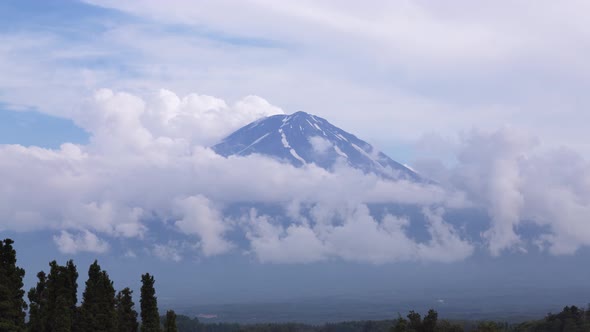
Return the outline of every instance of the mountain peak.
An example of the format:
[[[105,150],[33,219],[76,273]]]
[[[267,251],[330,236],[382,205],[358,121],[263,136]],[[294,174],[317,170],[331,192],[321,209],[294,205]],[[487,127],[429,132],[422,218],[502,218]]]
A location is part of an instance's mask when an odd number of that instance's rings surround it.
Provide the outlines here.
[[[308,117],[312,116],[312,115],[303,111],[297,111],[287,116],[293,118],[301,116],[306,117]]]
[[[420,177],[413,171],[401,164],[396,162],[366,142],[347,132],[333,125],[323,118],[301,111],[288,115],[282,114],[260,119],[237,130],[211,149],[222,156],[259,154],[266,155],[298,167],[313,163],[320,167],[330,170],[338,163],[344,162],[351,167],[361,170],[366,173],[373,173],[389,179],[404,179],[421,181]]]
[[[305,123],[305,121],[312,123],[317,122],[317,117],[311,114],[307,113],[303,111],[298,111],[291,114],[285,115],[279,115],[283,118],[282,119],[283,126],[286,126],[290,124],[294,124]]]

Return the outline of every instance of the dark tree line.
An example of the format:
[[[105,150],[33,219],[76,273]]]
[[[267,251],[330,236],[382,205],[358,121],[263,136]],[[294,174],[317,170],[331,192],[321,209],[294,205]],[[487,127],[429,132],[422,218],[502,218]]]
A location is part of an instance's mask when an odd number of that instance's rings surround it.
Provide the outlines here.
[[[576,306],[566,306],[560,313],[554,314],[550,313],[542,320],[525,322],[517,325],[514,330],[518,332],[546,332],[544,331],[553,332],[553,331],[560,332],[586,332],[590,331],[590,306],[586,311]]]
[[[420,314],[412,311],[407,315],[407,319],[400,317],[396,320],[394,325],[391,329],[392,332],[460,332],[464,331],[463,327],[457,324],[453,324],[446,320],[438,320],[438,313],[431,309],[423,319]]]
[[[49,262],[49,273],[42,271],[37,274],[38,281],[35,287],[31,288],[27,294],[29,302],[29,320],[25,323],[27,305],[24,299],[23,281],[25,270],[17,266],[16,252],[11,239],[0,240],[0,332],[138,332],[141,328],[141,332],[176,332],[176,315],[172,310],[167,313],[164,329],[160,325],[160,320],[154,286],[155,280],[148,272],[141,277],[142,284],[140,297],[142,325],[138,321],[138,317],[132,297],[132,291],[127,287],[117,293],[107,272],[101,269],[97,261],[90,265],[81,304],[77,306],[78,274],[77,267],[71,259],[61,266],[55,261]]]
[[[465,321],[460,323],[438,319],[438,313],[432,309],[423,317],[418,313],[411,310],[405,318],[400,315],[395,321],[365,321],[334,323],[318,326],[292,323],[243,325],[232,323],[201,324],[198,319],[185,316],[177,316],[174,311],[168,311],[164,317],[159,316],[154,277],[148,273],[141,276],[140,315],[135,309],[132,291],[126,287],[117,293],[107,272],[101,268],[97,261],[90,265],[81,304],[77,306],[78,274],[77,267],[71,259],[61,266],[55,261],[50,262],[48,273],[42,271],[37,274],[38,282],[27,294],[29,306],[24,299],[23,281],[25,270],[17,266],[16,252],[11,239],[0,240],[0,332],[219,332],[296,332],[463,332],[590,332],[590,308],[586,310],[573,306],[567,306],[560,313],[547,315],[544,319],[510,325],[506,323]],[[27,308],[29,316],[28,322],[25,321]]]

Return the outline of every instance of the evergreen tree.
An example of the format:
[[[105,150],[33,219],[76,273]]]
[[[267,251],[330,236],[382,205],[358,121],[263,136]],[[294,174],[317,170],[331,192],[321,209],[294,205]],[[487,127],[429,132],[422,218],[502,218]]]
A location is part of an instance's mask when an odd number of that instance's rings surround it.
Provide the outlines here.
[[[117,332],[137,332],[139,325],[137,319],[138,313],[134,309],[134,303],[132,299],[132,292],[129,288],[125,288],[117,294],[116,301],[117,325]]]
[[[25,326],[25,314],[26,304],[23,298],[24,294],[23,285],[23,278],[25,274],[25,270],[16,266],[16,252],[12,246],[14,242],[10,239],[6,239],[0,242],[0,331],[13,332],[23,331]]]
[[[393,322],[395,323],[393,327],[389,330],[392,332],[404,332],[408,331],[408,321],[402,317],[398,313],[398,319],[397,319]]]
[[[29,331],[34,332],[71,332],[73,327],[76,314],[77,290],[77,279],[78,275],[76,267],[71,259],[63,266],[58,265],[55,260],[50,263],[50,271],[48,275],[43,272],[39,272],[37,276],[39,280],[36,286],[29,291],[28,296],[31,303],[31,309],[29,323]]]
[[[422,331],[425,332],[435,332],[435,328],[437,327],[438,314],[435,310],[431,309],[430,309],[427,314],[424,318],[422,322]]]
[[[69,260],[65,266],[60,266],[54,260],[50,264],[50,272],[47,279],[47,294],[48,298],[47,305],[47,332],[71,332],[76,314],[77,292],[77,284],[78,272],[72,260]]]
[[[412,312],[411,310],[407,316],[407,317],[409,321],[409,330],[411,331],[422,332],[422,323],[421,314],[417,313],[412,310]]]
[[[30,303],[29,314],[28,330],[32,332],[35,331],[44,331],[47,324],[46,310],[47,308],[46,289],[47,275],[42,271],[37,274],[37,277],[39,280],[36,287],[30,289],[28,293],[28,298]]]
[[[142,276],[142,282],[140,303],[141,309],[141,332],[160,332],[160,321],[157,304],[157,299],[155,295],[154,281],[154,277],[147,273]]]
[[[420,314],[414,311],[410,311],[406,319],[402,318],[401,315],[394,321],[394,325],[390,329],[391,332],[462,332],[465,330],[460,325],[449,323],[451,322],[445,320],[439,321],[438,318],[438,313],[431,308],[423,319]]]
[[[73,310],[69,307],[70,303],[69,298],[66,294],[58,294],[54,304],[53,315],[50,320],[50,331],[55,332],[69,332],[73,331],[72,327],[73,327],[75,316],[75,309]]]
[[[434,331],[441,332],[462,332],[464,331],[463,327],[457,324],[450,323],[448,320],[440,320],[442,321],[438,321],[436,330]]]
[[[164,332],[178,332],[178,330],[176,324],[176,315],[174,311],[173,310],[169,310],[168,312],[167,310],[166,316],[165,327]]]
[[[115,331],[116,318],[115,303],[115,292],[112,281],[110,279],[107,272],[102,270],[96,260],[89,268],[88,277],[85,290],[83,294],[83,300],[79,312],[79,317],[77,318],[76,329],[86,332],[108,332]]]

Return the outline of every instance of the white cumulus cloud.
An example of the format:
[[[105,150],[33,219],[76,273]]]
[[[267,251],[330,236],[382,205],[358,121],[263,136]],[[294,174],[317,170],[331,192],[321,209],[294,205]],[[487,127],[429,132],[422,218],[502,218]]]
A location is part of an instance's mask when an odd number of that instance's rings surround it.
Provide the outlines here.
[[[453,226],[442,219],[442,210],[435,211],[425,210],[424,213],[429,223],[427,227],[431,239],[426,242],[418,242],[410,237],[406,229],[410,222],[407,218],[399,217],[389,214],[378,220],[371,215],[367,206],[362,204],[339,209],[319,204],[312,209],[311,220],[300,216],[305,222],[297,222],[284,226],[265,215],[258,216],[256,211],[251,211],[248,217],[249,230],[247,236],[251,243],[252,252],[261,262],[282,263],[307,263],[336,258],[352,261],[380,264],[402,261],[434,261],[451,262],[465,259],[473,254],[474,246],[456,231]]]
[[[218,255],[228,251],[234,246],[224,238],[224,233],[230,229],[228,221],[224,219],[220,211],[214,206],[212,202],[202,195],[187,197],[177,202],[177,210],[183,217],[175,222],[175,226],[182,232],[186,234],[196,234],[200,239],[202,253],[206,256]]]
[[[105,241],[99,238],[92,232],[86,230],[75,234],[73,234],[67,231],[61,231],[59,235],[54,236],[53,239],[57,246],[60,252],[68,254],[75,254],[79,252],[106,253],[109,249],[109,244]]]
[[[451,262],[469,257],[481,241],[493,256],[509,250],[523,251],[534,245],[553,254],[571,254],[590,243],[586,216],[590,214],[590,163],[578,154],[565,148],[554,150],[540,148],[537,140],[510,127],[495,131],[471,131],[442,149],[453,154],[453,162],[431,160],[415,164],[419,172],[439,183],[416,183],[408,181],[388,181],[341,164],[329,171],[310,164],[299,168],[259,155],[224,158],[206,146],[238,127],[260,117],[283,112],[257,96],[246,97],[232,106],[218,98],[194,94],[181,98],[164,89],[149,97],[101,89],[87,101],[87,107],[75,114],[74,120],[90,132],[91,140],[86,146],[67,143],[56,149],[0,144],[0,172],[4,179],[0,185],[0,216],[2,229],[22,232],[44,230],[55,232],[54,241],[61,251],[71,253],[84,251],[103,252],[109,248],[106,239],[131,238],[144,241],[153,255],[174,261],[196,254],[212,256],[247,250],[264,263],[306,263],[337,259],[380,264],[407,260]],[[479,237],[467,236],[456,226],[469,220],[445,220],[445,210],[466,208],[486,210],[490,220]],[[426,223],[418,226],[410,217],[390,213],[377,217],[371,214],[370,204],[399,204],[420,207]],[[229,216],[225,210],[244,202],[251,207],[262,204],[284,208],[284,219],[262,211]],[[161,228],[191,238],[191,245],[171,245],[158,237]],[[423,227],[430,236],[427,240],[417,240],[409,233],[409,225]],[[525,224],[537,225],[541,233],[528,240],[519,230]],[[328,146],[320,141],[314,143],[320,151]],[[245,237],[245,244],[235,239]]]

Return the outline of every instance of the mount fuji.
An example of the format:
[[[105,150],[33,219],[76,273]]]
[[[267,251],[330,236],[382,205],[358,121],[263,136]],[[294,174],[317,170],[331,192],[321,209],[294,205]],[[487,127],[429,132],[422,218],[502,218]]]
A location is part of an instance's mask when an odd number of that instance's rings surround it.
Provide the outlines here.
[[[332,170],[337,163],[344,163],[353,168],[358,169],[366,173],[372,173],[387,179],[394,180],[401,179],[420,182],[425,180],[409,168],[395,161],[366,142],[347,132],[333,125],[323,118],[303,112],[297,112],[290,115],[275,115],[257,120],[239,129],[211,148],[217,153],[226,157],[233,155],[245,156],[252,154],[259,154],[271,157],[298,167],[311,163],[328,170]]]

